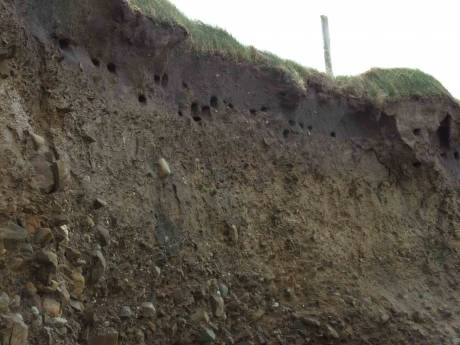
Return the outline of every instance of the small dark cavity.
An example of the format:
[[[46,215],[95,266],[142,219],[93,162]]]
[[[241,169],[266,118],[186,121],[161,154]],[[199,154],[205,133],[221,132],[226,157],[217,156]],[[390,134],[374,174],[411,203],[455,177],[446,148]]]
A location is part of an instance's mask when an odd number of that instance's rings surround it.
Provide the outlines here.
[[[219,105],[218,98],[216,96],[212,96],[210,100],[210,104],[211,106],[212,107],[217,109]]]
[[[199,106],[197,102],[193,102],[191,105],[191,111],[193,115],[194,113],[194,115],[198,113],[199,109]]]
[[[413,130],[413,134],[416,136],[420,136],[421,134],[421,129],[419,128],[417,128]]]
[[[178,113],[178,114],[181,118],[183,115],[182,111],[179,110]]]
[[[250,109],[250,114],[255,115],[257,114],[257,111],[254,109]]]
[[[439,127],[437,132],[439,140],[441,147],[448,148],[450,147],[451,129],[451,119],[450,115],[447,115],[440,124],[440,127]]]
[[[115,64],[111,62],[107,64],[107,68],[109,72],[113,73],[117,73],[116,72],[117,69]]]
[[[193,120],[196,122],[201,122],[202,118],[199,116],[193,116]]]
[[[289,129],[285,129],[283,132],[283,136],[286,140],[288,137],[290,132]]]
[[[262,111],[260,112],[267,112],[268,111],[268,107],[264,106],[262,106],[260,110]]]
[[[311,125],[310,125],[306,128],[310,131],[314,130],[313,129],[313,126]]]
[[[91,60],[94,66],[98,67],[100,66],[100,62],[99,59],[95,58],[92,58]]]
[[[145,95],[144,94],[140,94],[138,97],[138,101],[143,104],[145,104],[147,101],[147,99]]]
[[[331,137],[335,138],[336,136],[336,134],[333,130],[330,134]]]
[[[210,106],[206,105],[201,107],[203,108],[201,109],[202,113],[207,115],[211,115],[211,110]]]
[[[166,74],[163,74],[161,82],[162,87],[166,87],[168,85],[169,79],[168,74],[164,73]]]
[[[299,123],[299,127],[300,125],[301,129],[304,129],[304,123],[300,122]]]
[[[444,158],[448,157],[447,156],[446,152],[441,152],[440,156]]]
[[[230,109],[234,109],[234,105],[232,103],[228,103],[228,106]]]
[[[293,120],[289,120],[289,124],[292,128],[293,127],[296,125],[296,122]]]
[[[455,151],[454,153],[454,157],[457,161],[458,160],[460,159],[460,155],[458,151]]]
[[[156,84],[160,84],[161,80],[161,77],[159,75],[155,74],[154,76],[154,80]]]
[[[64,50],[69,48],[70,46],[70,40],[67,38],[62,38],[58,40],[59,45],[60,49]]]
[[[189,87],[187,83],[186,82],[182,82],[182,86],[184,89],[188,89]]]
[[[417,168],[421,167],[422,163],[420,162],[414,162],[413,165],[416,169]]]

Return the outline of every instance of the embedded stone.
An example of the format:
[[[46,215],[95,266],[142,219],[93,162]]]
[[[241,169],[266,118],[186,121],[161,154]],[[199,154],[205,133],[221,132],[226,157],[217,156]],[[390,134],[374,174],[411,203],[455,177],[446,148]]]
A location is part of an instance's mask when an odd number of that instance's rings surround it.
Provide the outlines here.
[[[26,229],[12,222],[8,222],[8,223],[1,225],[0,226],[0,240],[10,241],[17,242],[23,242],[27,240],[28,238],[28,233]]]
[[[201,330],[199,338],[200,342],[204,344],[208,344],[214,342],[216,339],[216,335],[214,331],[210,328],[206,327]]]
[[[82,296],[85,289],[86,283],[84,276],[78,271],[73,271],[72,274],[73,287],[72,291],[72,295],[77,298],[80,299]]]
[[[50,193],[54,190],[55,186],[55,176],[52,165],[52,158],[47,154],[38,154],[31,158],[31,163],[34,169],[34,173],[33,178],[34,184],[38,189],[44,193]]]
[[[0,292],[0,313],[5,312],[7,312],[9,309],[10,299],[8,295],[4,292]]]
[[[5,47],[7,48],[0,47],[0,61],[4,60],[11,59],[15,56],[15,47],[13,46],[11,47]]]
[[[96,232],[97,236],[100,241],[102,246],[106,246],[109,245],[110,241],[110,233],[108,229],[101,225],[98,225],[96,228]]]
[[[164,177],[163,178],[171,175],[172,173],[169,165],[167,161],[163,158],[161,158],[158,163],[159,165],[159,171],[160,177]]]
[[[32,132],[30,132],[30,135],[34,144],[36,150],[39,150],[45,147],[46,141],[43,137]]]
[[[61,314],[61,306],[60,302],[59,302],[53,298],[49,297],[45,297],[42,304],[44,310],[49,316],[54,317],[59,317]]]
[[[48,243],[53,241],[54,237],[52,232],[51,229],[47,228],[40,228],[36,233],[34,237],[35,242],[39,244],[44,245]]]
[[[121,309],[120,314],[120,318],[124,319],[128,319],[132,318],[134,314],[129,306],[123,306]]]
[[[2,317],[6,322],[6,329],[2,333],[3,335],[2,344],[15,345],[27,345],[28,341],[28,326],[24,322],[21,314],[10,314]]]
[[[226,317],[225,311],[224,302],[223,298],[218,294],[216,294],[212,296],[212,298],[214,315],[219,318],[225,319]]]
[[[155,317],[156,313],[156,310],[152,302],[146,302],[142,304],[140,308],[140,315],[145,318],[151,318]]]
[[[93,263],[91,273],[91,281],[96,284],[97,283],[101,280],[105,273],[107,265],[105,258],[100,250],[96,250],[93,254]]]
[[[104,200],[100,198],[96,198],[94,202],[94,208],[97,209],[103,208],[108,206],[108,203]]]
[[[58,265],[58,258],[57,254],[50,250],[42,250],[37,256],[37,261],[42,264],[47,266],[55,271],[57,269]]]
[[[52,166],[54,174],[55,180],[54,191],[63,191],[69,183],[70,181],[70,169],[66,161],[58,160],[60,161],[53,162]]]

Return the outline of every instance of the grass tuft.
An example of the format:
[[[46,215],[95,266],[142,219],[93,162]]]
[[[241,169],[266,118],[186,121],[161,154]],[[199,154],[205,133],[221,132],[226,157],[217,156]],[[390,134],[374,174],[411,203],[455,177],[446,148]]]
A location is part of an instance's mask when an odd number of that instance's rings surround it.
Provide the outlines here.
[[[377,102],[394,101],[400,99],[415,97],[452,97],[442,84],[433,77],[419,70],[403,68],[385,69],[376,68],[357,76],[343,76],[332,79],[325,74],[313,69],[302,66],[292,61],[283,59],[271,53],[259,51],[253,47],[244,46],[231,35],[223,29],[207,25],[199,21],[190,20],[183,14],[168,0],[128,0],[129,4],[159,22],[169,24],[182,26],[188,31],[190,38],[187,42],[189,48],[197,54],[216,55],[224,56],[236,62],[242,62],[249,63],[262,68],[275,68],[285,72],[286,79],[301,88],[306,89],[309,80],[314,79],[329,87]],[[460,105],[459,100],[455,101]]]
[[[447,96],[451,97],[449,93],[440,82],[430,75],[416,69],[400,68],[386,69],[374,68],[367,72],[358,76],[341,76],[336,78],[336,82],[338,87],[351,93],[357,96],[373,99],[383,98],[393,100],[416,97],[438,97]]]

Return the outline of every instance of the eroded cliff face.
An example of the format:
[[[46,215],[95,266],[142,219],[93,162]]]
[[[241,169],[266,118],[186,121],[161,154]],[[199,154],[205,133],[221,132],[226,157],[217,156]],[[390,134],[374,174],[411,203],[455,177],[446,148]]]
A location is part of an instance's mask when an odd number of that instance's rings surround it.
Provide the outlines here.
[[[277,344],[454,344],[459,340],[458,248],[459,244],[458,173],[459,107],[450,99],[415,99],[377,105],[329,90],[316,83],[300,88],[287,79],[282,72],[233,63],[221,57],[198,57],[186,49],[187,32],[179,27],[160,25],[142,16],[120,1],[0,1],[0,277],[0,343],[10,345],[37,344]],[[171,174],[157,162],[162,158],[168,163]]]

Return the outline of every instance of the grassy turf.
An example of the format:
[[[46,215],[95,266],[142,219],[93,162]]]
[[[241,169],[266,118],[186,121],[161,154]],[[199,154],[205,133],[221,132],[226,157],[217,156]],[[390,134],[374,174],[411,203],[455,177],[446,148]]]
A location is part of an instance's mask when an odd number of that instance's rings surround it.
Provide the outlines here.
[[[342,76],[333,80],[326,75],[313,69],[304,67],[292,61],[282,59],[270,53],[259,51],[252,47],[244,46],[223,29],[207,25],[199,21],[192,21],[185,16],[171,3],[167,0],[128,0],[130,5],[138,9],[159,22],[184,26],[190,36],[187,42],[188,47],[197,54],[221,55],[237,62],[244,62],[253,64],[259,67],[277,68],[283,71],[286,78],[301,88],[305,88],[311,78],[322,81],[326,87],[335,89],[341,92],[348,92],[360,97],[381,101],[392,101],[400,99],[414,97],[447,97],[452,98],[447,90],[433,77],[418,70],[398,68],[392,69],[373,69],[361,75],[348,77]]]
[[[394,100],[415,97],[435,97],[450,96],[449,92],[444,87],[440,82],[430,75],[419,70],[403,68],[384,69],[374,68],[367,72],[358,76],[346,77],[336,77],[336,84],[342,89],[358,96],[363,96],[372,99],[385,98],[383,99]]]

